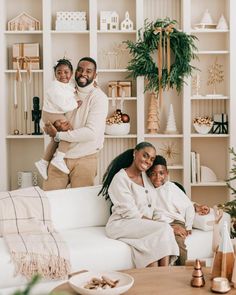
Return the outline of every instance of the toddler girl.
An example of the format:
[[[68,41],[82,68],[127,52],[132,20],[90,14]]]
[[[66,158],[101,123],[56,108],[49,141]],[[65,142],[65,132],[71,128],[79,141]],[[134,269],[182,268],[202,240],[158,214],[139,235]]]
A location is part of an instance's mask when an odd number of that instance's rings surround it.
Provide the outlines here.
[[[44,98],[42,116],[42,120],[44,124],[50,121],[60,132],[60,128],[57,123],[61,121],[71,120],[75,110],[79,107],[80,103],[76,101],[77,97],[76,98],[75,85],[71,82],[71,78],[73,73],[73,68],[71,62],[64,58],[57,61],[57,63],[54,67],[55,79],[49,89],[47,90]],[[42,177],[46,180],[47,178],[47,170],[49,162],[63,172],[69,175],[69,170],[65,163],[64,158],[65,154],[69,147],[70,143],[65,141],[62,141],[58,143],[52,138],[46,149],[44,154],[41,160],[36,162],[35,165]]]

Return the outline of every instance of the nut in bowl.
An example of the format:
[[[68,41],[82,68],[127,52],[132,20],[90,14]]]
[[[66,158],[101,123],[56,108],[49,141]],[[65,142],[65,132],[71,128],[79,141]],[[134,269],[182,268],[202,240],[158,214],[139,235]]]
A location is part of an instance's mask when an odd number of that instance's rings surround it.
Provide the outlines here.
[[[69,283],[72,288],[77,292],[82,295],[116,295],[121,294],[125,292],[131,288],[134,282],[133,277],[127,274],[119,272],[105,272],[107,271],[101,272],[90,271],[78,274],[69,279]]]
[[[204,117],[196,117],[193,121],[193,125],[197,133],[202,134],[208,134],[211,130],[213,125],[213,121],[210,117],[206,116]]]

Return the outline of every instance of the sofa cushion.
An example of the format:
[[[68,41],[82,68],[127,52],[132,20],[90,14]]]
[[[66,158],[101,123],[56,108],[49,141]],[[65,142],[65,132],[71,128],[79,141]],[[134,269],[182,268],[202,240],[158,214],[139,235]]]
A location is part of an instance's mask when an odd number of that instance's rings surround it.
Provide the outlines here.
[[[132,263],[131,249],[128,245],[121,241],[111,239],[106,236],[105,229],[104,227],[88,227],[77,229],[64,231],[60,232],[63,238],[67,243],[69,249],[72,269],[72,273],[73,272],[84,269],[93,270],[117,270],[133,268],[134,266],[133,261]]]
[[[200,229],[204,231],[212,231],[213,229],[213,223],[215,219],[214,212],[214,211],[211,207],[209,214],[205,215],[203,215],[195,214],[194,220],[193,223],[193,228]],[[229,214],[224,212],[223,215],[223,216],[220,222],[220,225],[223,226],[224,221],[227,221],[228,225],[228,228],[230,228],[230,216]]]
[[[105,200],[104,197],[97,195],[102,186],[94,186],[92,187],[85,187],[59,190],[47,191],[46,193],[49,199],[51,207],[51,216],[55,229],[58,230],[73,229],[82,227],[95,226],[104,226],[106,223],[110,215],[110,202]]]

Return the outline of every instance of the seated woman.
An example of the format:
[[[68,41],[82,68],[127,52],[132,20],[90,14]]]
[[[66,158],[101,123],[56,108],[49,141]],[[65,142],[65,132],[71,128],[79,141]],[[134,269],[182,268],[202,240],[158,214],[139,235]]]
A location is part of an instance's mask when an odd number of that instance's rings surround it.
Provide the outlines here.
[[[113,204],[111,215],[106,226],[106,234],[111,238],[120,240],[126,243],[131,247],[133,260],[136,267],[139,268],[150,266],[166,266],[175,261],[179,251],[172,228],[169,224],[152,220],[156,195],[155,189],[145,173],[152,165],[156,155],[156,151],[154,146],[147,142],[141,142],[134,149],[130,149],[117,156],[109,165],[103,177],[103,185],[99,194],[103,194],[106,198],[110,198]]]

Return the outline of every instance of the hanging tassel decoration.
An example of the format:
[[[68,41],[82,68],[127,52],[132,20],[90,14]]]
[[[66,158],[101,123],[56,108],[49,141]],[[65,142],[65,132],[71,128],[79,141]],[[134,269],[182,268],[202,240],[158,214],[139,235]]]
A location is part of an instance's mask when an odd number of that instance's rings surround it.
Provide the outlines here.
[[[170,41],[170,35],[173,31],[173,25],[169,25],[165,28],[165,32],[167,36],[167,64],[168,81],[168,90],[170,87],[170,76],[171,62],[171,58]]]
[[[154,33],[155,35],[159,34],[159,42],[157,50],[157,56],[158,70],[158,74],[159,92],[159,100],[161,105],[162,97],[162,65],[163,65],[162,60],[162,29],[161,27],[157,27],[156,29],[155,27]]]

